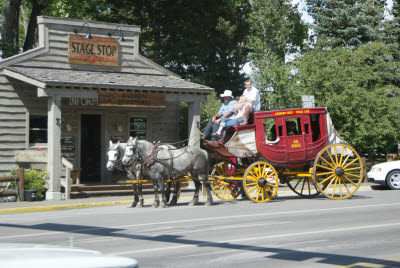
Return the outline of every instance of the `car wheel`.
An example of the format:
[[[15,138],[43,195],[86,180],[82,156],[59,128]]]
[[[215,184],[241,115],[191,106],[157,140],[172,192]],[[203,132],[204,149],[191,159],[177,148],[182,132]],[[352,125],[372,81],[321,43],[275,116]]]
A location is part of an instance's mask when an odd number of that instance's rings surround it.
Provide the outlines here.
[[[394,190],[400,190],[400,170],[396,170],[389,173],[386,181],[389,188],[393,189]]]

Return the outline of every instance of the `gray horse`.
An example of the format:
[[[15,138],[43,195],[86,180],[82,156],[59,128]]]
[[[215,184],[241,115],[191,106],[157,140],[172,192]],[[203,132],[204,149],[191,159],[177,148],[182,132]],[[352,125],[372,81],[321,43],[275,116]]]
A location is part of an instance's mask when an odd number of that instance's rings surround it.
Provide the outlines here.
[[[110,140],[110,145],[108,149],[107,155],[108,159],[107,164],[107,169],[111,171],[115,168],[122,171],[126,171],[129,179],[134,180],[140,180],[142,177],[142,164],[136,161],[130,163],[126,166],[122,164],[122,158],[124,154],[126,146],[126,143],[114,143]],[[133,186],[134,200],[130,207],[143,207],[144,201],[142,190],[142,183],[133,183],[132,186]],[[174,188],[173,196],[169,205],[176,205],[177,201],[179,197],[180,189],[180,182],[173,183],[169,182],[166,188],[167,196],[167,200],[169,200],[169,195],[172,184]],[[162,148],[167,149],[177,149],[173,146],[169,145],[163,145]]]
[[[199,176],[202,178],[207,194],[207,200],[205,205],[212,205],[211,187],[208,181],[208,157],[207,152],[197,147],[190,146],[180,149],[173,150],[160,148],[147,141],[134,139],[131,136],[127,144],[124,156],[122,160],[123,164],[128,164],[132,161],[136,161],[138,160],[145,165],[145,172],[152,180],[155,193],[155,200],[152,207],[158,207],[160,204],[157,193],[158,193],[157,185],[160,185],[162,197],[161,207],[166,207],[166,197],[164,191],[164,180],[168,178],[185,176],[189,172],[195,184],[195,191],[194,196],[189,205],[194,205],[198,204],[198,197],[201,184]]]

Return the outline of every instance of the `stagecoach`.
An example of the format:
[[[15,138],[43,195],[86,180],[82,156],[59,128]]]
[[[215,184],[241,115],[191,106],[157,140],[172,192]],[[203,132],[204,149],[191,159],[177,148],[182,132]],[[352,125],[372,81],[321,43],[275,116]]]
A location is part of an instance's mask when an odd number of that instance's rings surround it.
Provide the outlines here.
[[[231,127],[221,141],[211,142],[205,140],[204,145],[221,158],[222,162],[215,165],[210,178],[215,195],[221,199],[229,201],[239,197],[243,191],[249,199],[260,203],[269,201],[276,195],[279,184],[286,183],[291,190],[300,196],[308,198],[316,197],[321,193],[330,199],[344,199],[353,195],[359,187],[363,177],[363,163],[358,153],[341,138],[335,130],[326,108],[296,109],[254,112],[251,124]],[[265,140],[274,140],[277,136],[281,141],[271,144]],[[291,123],[296,125],[294,130],[287,128]]]

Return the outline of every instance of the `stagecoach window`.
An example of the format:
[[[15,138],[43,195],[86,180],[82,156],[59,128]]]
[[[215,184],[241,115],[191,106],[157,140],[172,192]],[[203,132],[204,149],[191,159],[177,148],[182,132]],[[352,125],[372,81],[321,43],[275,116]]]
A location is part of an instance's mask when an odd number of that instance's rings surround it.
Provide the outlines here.
[[[312,114],[310,118],[311,120],[311,127],[312,137],[314,142],[320,139],[320,115],[318,114]]]
[[[29,143],[47,143],[47,115],[30,115],[29,118]]]
[[[287,136],[295,135],[299,135],[301,133],[300,124],[300,118],[291,118],[286,120],[286,124]]]
[[[147,127],[147,118],[130,118],[130,136],[134,137],[138,137],[140,140],[144,140],[146,139]]]

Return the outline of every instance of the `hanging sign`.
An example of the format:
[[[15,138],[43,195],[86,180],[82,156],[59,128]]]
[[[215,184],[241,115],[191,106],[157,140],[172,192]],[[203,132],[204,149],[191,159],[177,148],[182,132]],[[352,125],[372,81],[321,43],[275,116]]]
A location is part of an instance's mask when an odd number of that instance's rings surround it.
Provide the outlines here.
[[[112,38],[106,38],[92,37],[92,39],[88,39],[84,36],[80,35],[73,35],[69,34],[68,37],[68,59],[70,64],[100,65],[103,66],[118,66],[119,48],[119,44],[117,40]]]
[[[131,107],[141,107],[166,108],[166,97],[165,93],[136,92],[107,91],[99,91],[99,106],[108,106]]]

